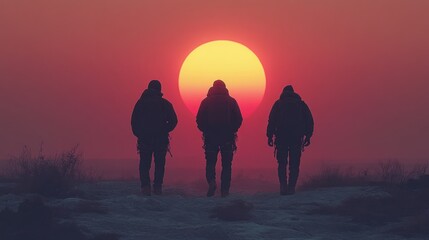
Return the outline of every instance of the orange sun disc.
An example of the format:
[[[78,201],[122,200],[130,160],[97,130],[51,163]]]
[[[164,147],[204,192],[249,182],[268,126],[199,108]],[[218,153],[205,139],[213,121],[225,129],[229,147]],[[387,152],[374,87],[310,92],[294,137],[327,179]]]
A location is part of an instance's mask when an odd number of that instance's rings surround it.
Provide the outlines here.
[[[187,57],[182,65],[179,76],[179,89],[181,96],[185,103],[192,113],[196,114],[201,101],[206,97],[208,90],[212,85],[215,80],[220,79],[225,82],[231,96],[236,99],[241,109],[243,116],[246,117],[253,113],[261,102],[265,92],[266,80],[264,69],[259,59],[248,47],[236,42],[225,40],[218,40],[203,44],[194,49]]]

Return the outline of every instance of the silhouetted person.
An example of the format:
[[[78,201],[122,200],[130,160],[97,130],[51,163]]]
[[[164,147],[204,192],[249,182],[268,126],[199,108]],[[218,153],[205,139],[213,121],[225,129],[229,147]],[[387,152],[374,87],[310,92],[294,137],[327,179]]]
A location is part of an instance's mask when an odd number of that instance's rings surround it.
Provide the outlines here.
[[[161,88],[161,83],[157,80],[152,80],[137,102],[133,110],[131,122],[133,134],[138,138],[137,146],[140,157],[140,163],[139,167],[141,184],[141,191],[143,195],[151,196],[151,189],[149,171],[151,167],[152,155],[154,155],[155,169],[153,187],[153,192],[158,195],[162,194],[162,187],[164,174],[166,154],[169,149],[169,133],[177,126],[177,116],[171,103],[162,97]]]
[[[280,195],[294,194],[299,173],[300,159],[303,148],[310,145],[310,138],[312,137],[314,125],[313,118],[310,110],[304,101],[302,101],[300,96],[295,93],[292,86],[289,85],[284,88],[279,100],[276,101],[271,110],[268,122],[267,133],[269,147],[270,146],[276,145],[276,156],[278,163],[278,176],[280,184]],[[287,179],[286,168],[289,161],[289,179]],[[273,142],[273,136],[275,136],[275,142]]]
[[[196,119],[198,128],[203,132],[206,163],[206,178],[209,186],[207,196],[210,197],[214,195],[216,188],[215,168],[219,151],[221,152],[222,169],[221,178],[221,194],[223,198],[229,195],[231,176],[231,169],[233,157],[233,153],[236,149],[235,139],[236,134],[242,123],[242,116],[238,105],[235,99],[230,96],[228,91],[224,82],[220,80],[216,80],[213,85],[209,90],[206,98],[201,103]]]

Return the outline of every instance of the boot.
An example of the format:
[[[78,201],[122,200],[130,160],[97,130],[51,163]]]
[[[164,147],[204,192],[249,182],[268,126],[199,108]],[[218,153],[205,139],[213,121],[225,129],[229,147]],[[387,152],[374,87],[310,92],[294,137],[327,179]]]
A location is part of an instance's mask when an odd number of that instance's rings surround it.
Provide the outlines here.
[[[211,197],[214,196],[216,189],[216,183],[217,182],[213,181],[209,183],[209,187],[207,193],[207,197]]]
[[[280,186],[280,195],[287,195],[288,189],[287,184],[285,183],[281,183]]]
[[[225,197],[229,196],[229,190],[221,190],[221,197]]]
[[[153,193],[156,195],[162,195],[162,185],[153,185]]]
[[[145,186],[142,186],[141,188],[141,192],[143,196],[151,196],[151,186],[149,185]]]
[[[291,195],[295,194],[295,186],[293,185],[289,185],[287,189],[286,195],[287,193],[287,195]]]

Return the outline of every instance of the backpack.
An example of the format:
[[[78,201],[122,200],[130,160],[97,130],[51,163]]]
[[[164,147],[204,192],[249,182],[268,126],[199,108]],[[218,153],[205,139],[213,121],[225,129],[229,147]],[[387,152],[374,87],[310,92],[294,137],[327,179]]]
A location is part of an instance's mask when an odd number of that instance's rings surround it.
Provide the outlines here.
[[[222,96],[217,96],[212,98],[208,104],[210,108],[208,112],[208,117],[207,121],[208,125],[216,131],[221,130],[229,130],[232,126],[232,108],[231,104],[232,104],[229,98],[230,97]]]
[[[303,104],[302,100],[280,100],[280,115],[279,124],[278,128],[279,134],[289,136],[300,136],[304,135],[305,129],[305,122]]]
[[[141,127],[141,132],[144,137],[154,137],[165,132],[165,107],[163,101],[160,99],[145,99],[140,103],[139,114],[139,120],[140,120],[139,124]]]

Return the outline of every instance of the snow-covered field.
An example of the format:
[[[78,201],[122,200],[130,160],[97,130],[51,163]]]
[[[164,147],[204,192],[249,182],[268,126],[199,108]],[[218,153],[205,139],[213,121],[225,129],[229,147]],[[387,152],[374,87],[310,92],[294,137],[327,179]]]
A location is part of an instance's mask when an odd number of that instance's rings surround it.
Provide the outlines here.
[[[323,205],[337,205],[345,199],[355,196],[381,195],[386,194],[376,187],[361,187],[331,188],[299,192],[291,196],[280,196],[277,192],[249,194],[232,193],[228,198],[215,197],[211,198],[204,197],[205,192],[186,192],[178,188],[164,188],[164,195],[144,197],[139,194],[139,186],[137,182],[98,182],[83,186],[82,189],[85,194],[85,199],[78,198],[54,199],[48,200],[48,205],[74,210],[71,220],[75,222],[88,233],[103,233],[108,232],[117,233],[123,240],[140,239],[217,239],[351,239],[404,239],[399,236],[390,234],[386,232],[389,226],[377,227],[354,223],[348,218],[336,216],[309,214],[311,210]],[[212,217],[212,209],[217,206],[227,205],[238,198],[253,206],[250,219],[238,221],[227,221]],[[24,196],[8,194],[0,197],[0,208],[9,207],[15,210]],[[76,209],[82,206],[93,206],[91,211],[83,211]]]

